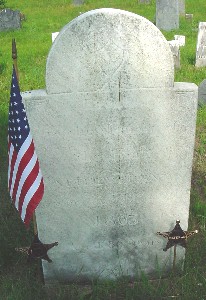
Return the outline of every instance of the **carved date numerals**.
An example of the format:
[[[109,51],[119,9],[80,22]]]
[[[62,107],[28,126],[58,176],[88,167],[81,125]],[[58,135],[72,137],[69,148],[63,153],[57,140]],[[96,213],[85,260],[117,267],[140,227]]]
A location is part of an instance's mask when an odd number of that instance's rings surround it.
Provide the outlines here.
[[[124,215],[114,216],[109,216],[105,218],[98,216],[96,218],[96,222],[98,226],[100,225],[111,226],[115,226],[113,225],[120,226],[133,226],[138,224],[138,220],[136,215],[132,214],[128,215]]]

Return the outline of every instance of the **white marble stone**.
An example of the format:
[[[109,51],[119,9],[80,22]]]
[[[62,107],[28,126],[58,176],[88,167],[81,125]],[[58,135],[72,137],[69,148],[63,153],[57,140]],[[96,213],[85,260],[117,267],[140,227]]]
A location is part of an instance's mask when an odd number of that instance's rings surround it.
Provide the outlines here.
[[[55,32],[53,33],[52,34],[52,44],[58,35],[59,33],[60,32]]]
[[[206,65],[206,22],[199,22],[198,35],[197,41],[196,54],[196,62],[195,66],[198,67],[205,67]]]
[[[178,41],[180,47],[185,46],[185,36],[183,35],[174,35],[174,39],[177,41]]]
[[[168,41],[169,44],[172,52],[173,53],[174,63],[174,67],[177,69],[181,68],[180,67],[180,48],[179,41],[175,40]]]
[[[22,94],[41,166],[45,184],[45,194],[36,211],[37,221],[40,239],[45,242],[59,241],[59,246],[50,250],[51,264],[43,261],[43,270],[46,283],[54,281],[66,282],[75,280],[84,281],[95,279],[114,279],[123,275],[131,277],[139,274],[140,269],[149,274],[155,270],[157,262],[160,268],[171,269],[173,250],[163,251],[167,241],[163,238],[156,235],[156,231],[168,231],[174,227],[176,219],[180,219],[182,228],[187,230],[190,199],[190,189],[197,103],[197,85],[188,83],[174,83],[174,68],[172,52],[168,43],[160,31],[147,19],[132,13],[115,9],[99,9],[83,14],[66,25],[60,32],[52,46],[48,56],[46,70],[46,89]],[[178,247],[177,262],[184,259],[184,249]]]
[[[156,26],[160,29],[168,31],[179,28],[179,0],[156,0]]]

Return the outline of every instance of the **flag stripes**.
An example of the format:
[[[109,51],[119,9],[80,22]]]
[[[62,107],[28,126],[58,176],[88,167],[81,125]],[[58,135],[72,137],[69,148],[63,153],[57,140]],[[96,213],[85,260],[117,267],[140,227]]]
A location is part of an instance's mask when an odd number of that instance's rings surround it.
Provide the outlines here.
[[[9,112],[8,156],[9,160],[8,175],[8,186],[10,195],[24,223],[28,226],[33,213],[43,196],[44,190],[44,186],[43,179],[39,165],[39,162],[36,154],[33,140],[31,134],[25,110],[20,93],[14,67],[13,72],[11,88],[11,92]]]

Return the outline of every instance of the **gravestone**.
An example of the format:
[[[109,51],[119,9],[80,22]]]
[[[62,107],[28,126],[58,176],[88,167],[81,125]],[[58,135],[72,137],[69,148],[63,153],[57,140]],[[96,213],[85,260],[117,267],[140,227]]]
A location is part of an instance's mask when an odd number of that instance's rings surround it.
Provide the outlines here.
[[[180,47],[185,46],[185,36],[183,35],[174,35],[175,40],[177,41]]]
[[[170,48],[172,52],[174,61],[174,67],[177,69],[181,68],[180,67],[180,46],[178,41],[176,40],[171,40],[173,41],[169,41]]]
[[[179,14],[183,16],[185,15],[185,0],[179,0]]]
[[[197,41],[196,54],[196,62],[195,66],[198,67],[205,67],[206,65],[206,22],[199,22],[198,35]]]
[[[193,18],[193,14],[185,14],[185,18],[187,21],[192,22]]]
[[[199,106],[206,105],[206,79],[204,79],[200,84],[198,88],[198,102]]]
[[[84,4],[85,0],[72,0],[72,4],[76,6],[80,6]]]
[[[11,30],[20,29],[21,27],[21,16],[20,11],[16,10],[17,11],[14,11],[10,9],[4,9],[0,11],[0,31],[4,31]]]
[[[158,28],[146,19],[133,13],[115,9],[99,9],[85,13],[68,23],[60,32],[52,46],[47,59],[46,74],[46,89],[33,91],[22,94],[41,166],[45,185],[45,194],[36,211],[37,222],[40,240],[46,243],[58,241],[60,246],[50,250],[49,255],[53,263],[42,262],[46,283],[57,281],[62,282],[76,281],[83,282],[98,279],[113,279],[123,276],[135,277],[141,270],[151,275],[158,265],[160,269],[171,270],[173,249],[163,252],[167,241],[156,235],[156,231],[167,231],[173,229],[176,219],[180,219],[182,228],[187,230],[190,199],[190,188],[197,103],[197,85],[190,83],[174,83],[174,68],[173,57],[168,43]],[[183,261],[185,252],[183,248],[177,247],[177,262]]]
[[[139,4],[140,3],[150,4],[151,0],[139,0]]]
[[[178,29],[179,27],[179,0],[156,0],[156,25],[159,29],[163,29],[164,30],[169,31],[173,29]]]

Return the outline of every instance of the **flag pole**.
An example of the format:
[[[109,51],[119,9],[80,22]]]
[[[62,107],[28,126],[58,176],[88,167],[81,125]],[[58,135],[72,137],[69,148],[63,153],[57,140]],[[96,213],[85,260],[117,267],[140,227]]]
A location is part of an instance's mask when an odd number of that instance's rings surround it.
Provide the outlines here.
[[[19,82],[19,75],[17,61],[17,53],[16,42],[14,38],[12,40],[12,57],[15,70],[17,78],[18,84]]]
[[[12,40],[12,57],[15,70],[15,72],[17,77],[18,85],[19,83],[19,76],[18,67],[17,60],[18,56],[17,55],[17,51],[16,42],[14,38]],[[38,234],[37,225],[35,212],[33,212],[33,218],[34,234],[36,235]]]

